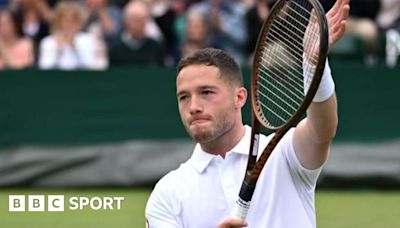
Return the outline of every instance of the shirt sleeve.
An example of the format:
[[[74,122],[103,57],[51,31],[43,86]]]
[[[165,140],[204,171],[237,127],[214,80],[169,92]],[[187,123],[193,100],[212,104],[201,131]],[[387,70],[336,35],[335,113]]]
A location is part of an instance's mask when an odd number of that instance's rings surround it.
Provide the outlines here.
[[[159,181],[155,187],[149,198],[147,203],[145,212],[147,227],[156,228],[179,228],[183,227],[179,219],[180,207],[180,202],[176,195],[176,190],[172,187],[177,186],[170,177],[166,176]]]
[[[316,185],[317,180],[322,169],[322,166],[316,169],[308,169],[302,166],[298,158],[294,149],[293,142],[294,128],[289,130],[281,141],[281,146],[283,150],[289,165],[290,171],[292,174],[297,185],[302,185],[308,190],[314,190]]]

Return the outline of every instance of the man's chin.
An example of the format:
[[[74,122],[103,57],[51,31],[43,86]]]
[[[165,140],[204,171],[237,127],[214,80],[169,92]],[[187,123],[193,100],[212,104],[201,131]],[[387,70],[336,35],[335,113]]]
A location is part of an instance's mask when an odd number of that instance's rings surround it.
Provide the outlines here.
[[[204,128],[200,128],[197,126],[190,129],[190,134],[194,140],[195,139],[198,142],[208,142],[212,135],[210,131]]]
[[[201,143],[207,143],[211,141],[212,141],[212,137],[209,136],[211,135],[206,135],[202,134],[204,135],[192,135],[192,137],[196,142]]]

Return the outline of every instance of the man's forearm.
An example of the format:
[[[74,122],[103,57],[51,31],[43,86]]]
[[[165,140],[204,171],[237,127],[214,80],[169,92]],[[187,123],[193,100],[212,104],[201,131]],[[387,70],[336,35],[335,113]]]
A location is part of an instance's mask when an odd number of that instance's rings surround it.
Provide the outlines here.
[[[336,95],[334,93],[330,98],[322,102],[312,102],[307,112],[307,126],[311,135],[311,139],[316,143],[322,143],[320,144],[329,143],[333,139],[335,135],[338,122],[337,107]]]

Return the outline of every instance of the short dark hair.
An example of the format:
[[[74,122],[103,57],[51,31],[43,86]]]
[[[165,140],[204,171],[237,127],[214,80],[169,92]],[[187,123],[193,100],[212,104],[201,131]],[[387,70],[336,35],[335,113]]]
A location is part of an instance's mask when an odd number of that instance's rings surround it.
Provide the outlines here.
[[[177,71],[178,73],[185,67],[192,65],[199,65],[214,66],[218,68],[220,72],[222,79],[223,79],[230,83],[235,84],[239,86],[243,86],[243,78],[241,70],[239,66],[231,56],[223,50],[211,48],[205,48],[201,49],[193,54],[184,58],[179,62]]]

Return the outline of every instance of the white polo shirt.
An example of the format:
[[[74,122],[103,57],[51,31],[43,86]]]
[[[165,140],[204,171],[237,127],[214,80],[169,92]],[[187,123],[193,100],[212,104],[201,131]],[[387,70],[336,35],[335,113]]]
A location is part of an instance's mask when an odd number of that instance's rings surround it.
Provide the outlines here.
[[[149,227],[156,228],[184,227],[189,228],[213,228],[232,214],[232,210],[237,198],[246,167],[250,140],[251,128],[247,125],[245,135],[237,145],[224,158],[204,152],[198,143],[195,148],[192,157],[176,170],[169,173],[158,182],[147,203],[145,216]],[[301,166],[294,152],[292,141],[294,129],[291,129],[281,140],[267,162],[258,181],[246,220],[251,228],[311,228],[316,227],[314,200],[314,192],[318,175],[322,169],[308,170]],[[271,137],[262,136],[259,149],[264,148]]]

